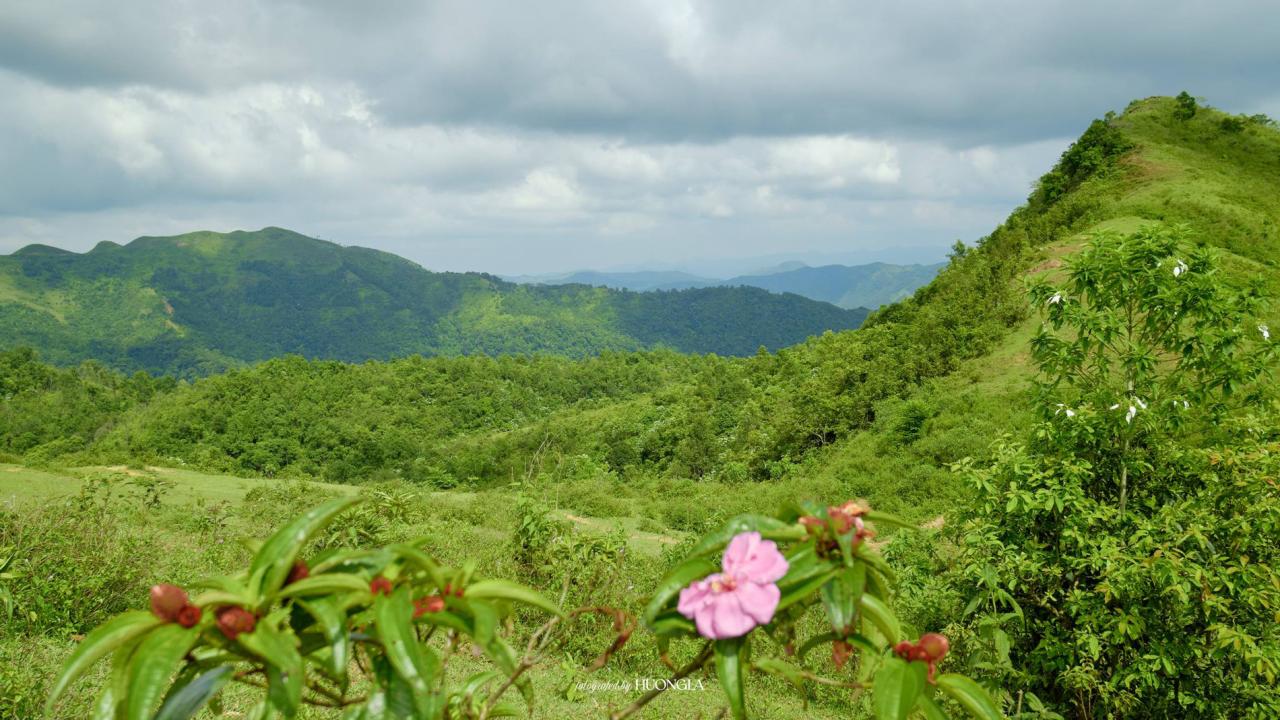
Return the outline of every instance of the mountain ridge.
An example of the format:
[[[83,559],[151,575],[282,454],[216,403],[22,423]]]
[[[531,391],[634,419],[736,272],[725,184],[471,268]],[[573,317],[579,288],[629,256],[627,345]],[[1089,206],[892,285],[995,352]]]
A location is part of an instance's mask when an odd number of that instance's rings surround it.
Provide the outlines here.
[[[502,279],[521,284],[554,285],[580,284],[638,291],[667,290],[712,287],[756,287],[778,293],[788,292],[848,309],[863,307],[872,309],[903,299],[931,280],[946,263],[922,264],[898,264],[875,262],[856,265],[830,264],[811,266],[791,260],[754,273],[722,278],[705,277],[679,271],[640,271],[612,272],[587,270],[545,275],[506,276]]]
[[[614,350],[636,350],[664,346],[688,352],[748,355],[762,346],[776,349],[824,331],[856,328],[868,311],[847,310],[793,295],[774,295],[762,290],[708,288],[672,293],[636,294],[583,286],[523,287],[484,273],[433,272],[408,259],[384,251],[312,238],[283,228],[269,227],[256,231],[197,231],[174,236],[142,236],[124,244],[102,242],[81,254],[46,245],[30,245],[0,259],[0,346],[32,346],[53,362],[67,364],[94,358],[118,369],[198,376],[286,354],[354,362],[411,355],[490,354],[546,352],[578,357]]]

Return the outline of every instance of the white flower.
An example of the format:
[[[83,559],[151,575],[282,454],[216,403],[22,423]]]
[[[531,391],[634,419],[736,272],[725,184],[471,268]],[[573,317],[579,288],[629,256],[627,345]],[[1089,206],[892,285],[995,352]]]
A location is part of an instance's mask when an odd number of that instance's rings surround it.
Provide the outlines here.
[[[1061,303],[1063,299],[1061,292],[1057,292],[1048,299],[1048,304],[1052,305]]]
[[[1265,324],[1261,324],[1257,326],[1257,328],[1263,337],[1264,341],[1269,341],[1270,335],[1268,326]]]
[[[1131,423],[1137,413],[1137,409],[1132,405],[1128,406],[1128,411],[1125,418],[1127,423]]]
[[[1147,409],[1147,404],[1140,398],[1135,398],[1134,400],[1139,407],[1144,410]]]
[[[1068,418],[1074,417],[1076,413],[1075,411],[1069,408],[1067,408],[1066,410],[1065,408],[1065,413]]]
[[[1178,277],[1188,271],[1188,267],[1183,261],[1179,259],[1176,264],[1173,270],[1173,276]]]
[[[1062,403],[1057,403],[1056,406],[1059,409],[1055,411],[1055,415],[1060,414],[1065,414],[1067,418],[1075,417],[1076,413],[1073,409],[1067,407]]]
[[[1118,404],[1113,404],[1110,408],[1111,410],[1115,410],[1119,408],[1120,406],[1120,404],[1116,403]]]
[[[1189,404],[1187,400],[1184,399],[1182,402],[1183,409],[1185,410],[1189,408]]]

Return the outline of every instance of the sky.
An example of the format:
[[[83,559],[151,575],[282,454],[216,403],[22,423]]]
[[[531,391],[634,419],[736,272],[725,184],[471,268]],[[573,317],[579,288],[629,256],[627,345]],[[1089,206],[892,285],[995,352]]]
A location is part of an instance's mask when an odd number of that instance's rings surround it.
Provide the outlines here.
[[[800,259],[808,262],[935,261],[958,239],[974,242],[1002,220],[1089,121],[1134,99],[1186,90],[1221,108],[1280,116],[1279,6],[1270,0],[1222,0],[857,2],[644,0],[504,2],[189,0],[13,1],[0,6],[0,254],[37,242],[82,251],[105,239],[123,243],[137,236],[281,226],[335,242],[390,250],[432,269],[519,274],[591,269],[681,268],[708,274],[742,272],[765,260]]]

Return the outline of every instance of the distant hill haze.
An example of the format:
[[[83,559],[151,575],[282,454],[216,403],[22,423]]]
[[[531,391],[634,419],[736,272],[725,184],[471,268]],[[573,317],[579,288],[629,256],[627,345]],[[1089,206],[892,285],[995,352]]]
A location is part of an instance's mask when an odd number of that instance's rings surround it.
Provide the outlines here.
[[[512,282],[545,285],[579,284],[640,291],[739,286],[755,287],[778,293],[792,293],[845,308],[875,308],[906,298],[933,279],[946,263],[901,265],[878,263],[849,266],[837,264],[813,267],[792,261],[766,272],[721,279],[702,277],[678,271],[605,272],[587,271],[549,275],[508,277]]]
[[[542,352],[578,357],[607,351],[667,347],[686,352],[749,355],[762,346],[775,350],[828,330],[855,329],[867,315],[866,309],[845,309],[794,294],[773,294],[762,289],[717,287],[643,293],[580,285],[558,286],[518,285],[484,273],[435,273],[396,255],[366,248],[342,246],[278,228],[251,232],[199,232],[171,237],[141,237],[125,245],[105,242],[83,254],[35,244],[0,258],[0,348],[30,346],[55,363],[68,364],[94,358],[116,368],[196,376],[291,353],[308,357],[358,361],[413,355],[489,354]]]

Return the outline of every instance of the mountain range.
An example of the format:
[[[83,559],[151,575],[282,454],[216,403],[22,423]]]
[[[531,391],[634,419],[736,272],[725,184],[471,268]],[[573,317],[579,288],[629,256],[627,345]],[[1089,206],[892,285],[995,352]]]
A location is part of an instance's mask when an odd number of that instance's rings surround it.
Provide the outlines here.
[[[835,264],[812,267],[799,262],[790,262],[754,273],[722,279],[705,277],[674,270],[619,272],[584,271],[540,275],[504,276],[508,281],[524,284],[556,285],[561,284],[579,284],[637,291],[667,290],[712,287],[757,287],[777,293],[789,292],[849,309],[861,307],[874,309],[910,296],[915,290],[925,285],[944,267],[946,263],[898,265],[878,262],[851,266]]]
[[[776,294],[753,287],[708,287],[643,293],[582,285],[548,286],[518,285],[484,273],[435,273],[396,255],[366,248],[343,246],[276,227],[252,232],[197,232],[171,237],[141,237],[125,245],[103,242],[84,254],[33,244],[0,259],[0,349],[28,345],[52,362],[66,365],[93,358],[115,368],[191,376],[207,374],[285,354],[350,361],[380,360],[409,355],[497,354],[542,352],[578,357],[608,351],[667,347],[684,352],[748,355],[763,347],[776,349],[825,331],[857,328],[869,311],[843,308],[792,294]]]

